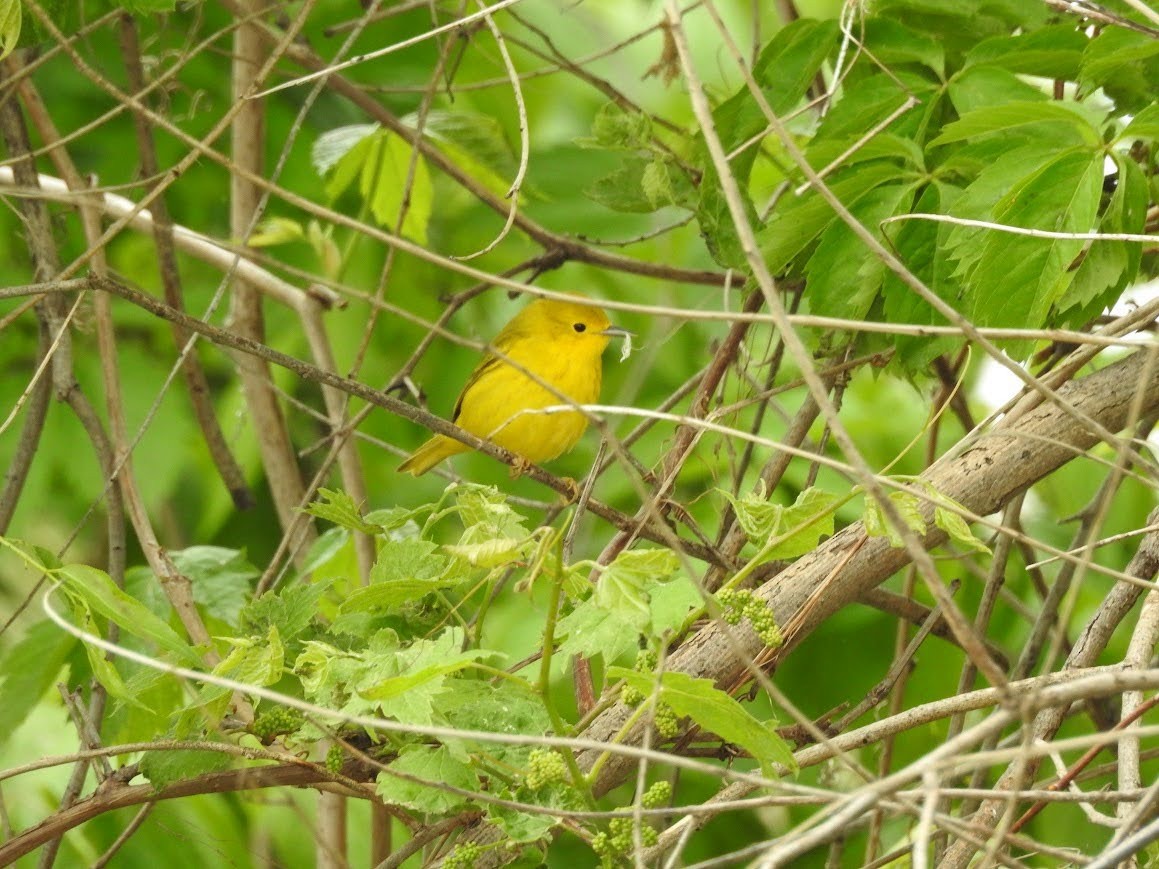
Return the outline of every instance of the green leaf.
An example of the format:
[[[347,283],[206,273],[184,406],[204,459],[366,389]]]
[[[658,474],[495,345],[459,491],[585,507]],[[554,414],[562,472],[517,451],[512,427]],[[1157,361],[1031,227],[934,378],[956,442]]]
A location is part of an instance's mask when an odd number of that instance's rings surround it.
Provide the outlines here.
[[[489,537],[485,539],[446,545],[443,548],[452,555],[465,561],[472,566],[493,569],[521,561],[535,549],[535,539],[529,536],[521,538],[499,538]],[[464,538],[478,536],[478,525],[464,534]]]
[[[648,614],[648,600],[645,586],[649,581],[664,582],[671,579],[679,568],[679,560],[675,553],[666,549],[635,549],[621,552],[610,564],[603,568],[596,586],[594,597],[596,604],[610,610],[623,610],[637,613],[646,618]]]
[[[1078,329],[1116,301],[1124,289],[1138,277],[1143,247],[1139,243],[1107,240],[1091,242],[1065,294],[1056,304],[1057,310],[1066,314],[1066,322]],[[1119,172],[1118,182],[1100,222],[1098,231],[1106,233],[1129,233],[1140,234],[1144,231],[1148,201],[1147,180],[1133,159],[1116,155]]]
[[[934,280],[937,261],[945,256],[945,246],[939,241],[950,233],[947,225],[925,220],[908,220],[901,223],[891,241],[898,256],[912,272],[937,294],[952,305],[958,303],[957,286],[947,287],[946,282]],[[896,323],[943,324],[944,317],[923,300],[891,270],[885,274],[882,286],[884,321]],[[957,339],[948,337],[936,338],[925,336],[898,336],[895,340],[896,353],[894,362],[911,377],[928,373],[928,363],[957,344]],[[936,182],[927,186],[913,208],[918,213],[947,213],[960,191],[946,184]]]
[[[693,580],[685,576],[679,576],[665,584],[661,592],[658,587],[646,587],[649,596],[650,614],[649,632],[652,636],[661,637],[681,627],[692,610],[703,605],[703,599]]]
[[[94,678],[103,686],[110,696],[126,704],[146,712],[151,711],[143,702],[128,689],[113,660],[106,655],[105,651],[85,641],[83,647]],[[92,611],[84,600],[75,597],[72,601],[73,618],[80,628],[87,633],[96,636],[101,636],[101,628],[93,617]]]
[[[652,130],[651,121],[647,115],[636,111],[626,111],[614,102],[607,102],[598,111],[592,123],[592,140],[580,140],[580,144],[610,149],[645,150],[651,148]]]
[[[192,779],[205,774],[226,770],[231,766],[233,758],[227,752],[199,750],[166,750],[145,752],[140,762],[140,770],[158,792],[170,784]]]
[[[216,546],[196,546],[171,552],[172,560],[181,572],[192,581],[195,601],[212,615],[230,624],[235,624],[241,609],[250,598],[254,582],[260,575],[260,571],[248,561],[244,552]]]
[[[429,111],[425,120],[424,135],[434,141],[464,170],[494,192],[505,195],[518,170],[518,162],[498,118],[491,115],[461,109],[437,110]],[[414,129],[417,122],[417,114],[402,117],[402,122]]]
[[[453,484],[449,489],[455,496],[458,510],[465,529],[477,527],[488,532],[492,536],[514,538],[529,536],[530,532],[525,528],[525,518],[508,504],[506,496],[495,487],[472,484]]]
[[[0,60],[6,57],[18,46],[22,25],[22,10],[20,0],[0,0]]]
[[[806,267],[810,308],[816,315],[858,319],[864,319],[877,299],[886,267],[844,220],[835,220],[824,232]],[[880,222],[894,214],[909,212],[916,183],[885,184],[869,192],[853,205],[850,213],[880,241],[885,237]]]
[[[271,625],[265,635],[242,638],[220,638],[230,643],[232,648],[229,653],[213,670],[214,674],[227,677],[250,685],[267,686],[276,683],[281,679],[285,669],[285,650],[277,628]]]
[[[926,75],[903,69],[894,72],[870,75],[850,85],[841,99],[837,101],[823,119],[814,138],[814,143],[836,140],[851,142],[864,136],[867,130],[873,129],[905,104],[913,95],[925,109],[913,110],[894,120],[885,130],[897,135],[917,139],[924,114],[938,103],[939,91],[928,79]]]
[[[11,734],[26,718],[56,681],[61,670],[77,642],[73,636],[49,621],[41,621],[32,625],[22,639],[10,648],[0,661],[0,732]]]
[[[326,132],[319,136],[311,150],[311,160],[318,174],[324,176],[337,166],[341,160],[363,141],[380,130],[378,124],[360,124],[340,127]],[[344,172],[345,183],[337,187],[328,188],[329,196],[336,197],[352,181],[355,173]]]
[[[305,239],[305,231],[299,222],[289,218],[275,216],[264,219],[246,241],[247,245],[251,247],[271,247]]]
[[[906,491],[894,491],[887,496],[905,525],[913,532],[919,535],[925,535],[927,526],[921,511],[923,500],[916,494]],[[901,532],[886,517],[881,506],[875,499],[867,497],[865,506],[864,523],[867,535],[876,537],[885,536],[893,547],[902,547],[904,543]]]
[[[561,823],[560,819],[549,814],[522,812],[503,805],[492,804],[487,806],[487,817],[499,827],[512,842],[523,843],[537,842],[545,839],[553,828]],[[560,789],[565,793],[574,793],[573,789]],[[534,865],[544,866],[547,862],[541,862]]]
[[[829,203],[812,190],[799,198],[786,197],[766,226],[758,235],[761,251],[771,271],[779,273],[837,218]],[[829,185],[832,192],[847,207],[853,207],[863,197],[879,186],[897,180],[898,168],[891,163],[879,161],[861,164],[835,174]]]
[[[716,263],[722,267],[747,271],[748,263],[737,231],[735,222],[714,167],[709,167],[700,185],[700,196],[696,205],[695,216],[708,251]],[[758,217],[747,190],[742,187],[741,194],[742,203],[749,222],[754,227],[759,225]]]
[[[1061,136],[1064,143],[1097,147],[1102,143],[1100,133],[1093,123],[1094,117],[1090,111],[1077,104],[1051,101],[1040,102],[1017,101],[998,106],[991,106],[969,112],[959,120],[945,126],[940,135],[930,142],[930,148],[966,140],[1001,133],[1018,132],[1045,126],[1057,142]]]
[[[114,584],[108,574],[86,565],[67,565],[52,574],[59,580],[68,594],[136,636],[151,640],[161,648],[173,654],[178,662],[190,666],[199,666],[202,662],[191,646],[184,640],[165,622]]]
[[[301,566],[301,573],[310,574],[322,568],[330,565],[341,556],[348,546],[350,539],[350,534],[349,530],[340,526],[335,526],[325,530],[311,546]]]
[[[319,603],[329,588],[327,581],[308,584],[296,584],[287,586],[275,591],[268,591],[261,596],[248,602],[241,612],[239,618],[239,626],[243,632],[254,634],[264,634],[271,628],[275,628],[286,643],[304,633],[318,612]]]
[[[967,314],[976,325],[1037,328],[1045,322],[1047,312],[1063,294],[1073,277],[1070,266],[1085,244],[1082,240],[1036,238],[993,230],[985,237],[978,262],[965,273],[968,285]],[[1096,222],[1103,177],[1103,158],[1101,153],[1077,149],[1065,152],[1014,185],[994,206],[992,219],[1001,224],[1066,232],[1087,232]]]
[[[479,778],[469,764],[455,758],[445,746],[412,745],[403,747],[397,759],[378,775],[376,792],[387,804],[398,804],[422,813],[445,814],[464,807],[468,802],[465,798],[443,789],[440,785],[473,792],[480,789]],[[420,779],[416,781],[390,774],[395,773]]]
[[[816,548],[821,537],[831,535],[834,529],[834,510],[841,498],[812,487],[801,492],[792,506],[788,507],[768,502],[762,484],[757,491],[736,499],[724,492],[737,514],[737,519],[750,541],[762,547],[776,543],[766,556],[770,559],[794,558]]]
[[[934,71],[940,78],[945,72],[945,51],[941,42],[908,27],[894,19],[871,15],[865,22],[864,44],[871,53],[875,61],[891,69],[900,64],[909,63],[918,63]]]
[[[319,488],[319,499],[304,508],[304,512],[334,523],[339,526],[352,531],[358,531],[372,536],[381,532],[382,528],[364,520],[360,509],[351,496],[341,491]]]
[[[410,144],[396,134],[384,131],[376,137],[377,147],[363,165],[360,180],[360,191],[369,204],[371,211],[378,223],[423,245],[427,245],[427,230],[433,207],[433,184],[424,158],[416,154]],[[407,210],[400,227],[397,221],[406,195]],[[408,186],[412,161],[415,167]]]
[[[680,672],[666,672],[660,675],[658,700],[669,705],[678,716],[690,718],[702,728],[749,751],[758,762],[767,776],[775,776],[773,765],[778,764],[793,772],[797,771],[797,764],[787,744],[775,731],[775,721],[762,722],[753,717],[741,704],[728,694],[715,687],[710,679],[699,679]],[[609,667],[608,679],[623,679],[642,693],[649,694],[656,688],[653,675],[618,667]]]
[[[1115,102],[1120,113],[1140,111],[1155,101],[1155,82],[1159,80],[1159,40],[1148,35],[1117,27],[1104,27],[1088,45],[1084,52],[1079,80],[1085,91],[1089,92],[1101,87]]]
[[[753,75],[770,107],[778,115],[786,113],[798,103],[836,44],[838,29],[836,21],[801,18],[783,27],[762,50],[753,69]],[[713,112],[714,124],[726,151],[731,151],[749,140],[767,126],[766,118],[745,84],[734,95],[719,105]],[[739,179],[745,179],[751,166],[751,155],[744,164],[732,166]]]
[[[378,223],[425,245],[433,202],[433,188],[429,171],[423,158],[415,155],[413,177],[408,188],[413,151],[409,143],[396,134],[373,125],[357,125],[329,131],[315,143],[312,156],[316,169],[322,174],[334,172],[326,186],[327,195],[335,200],[358,179],[358,190]],[[408,208],[401,227],[397,226],[405,192]]]
[[[437,545],[431,541],[418,538],[381,540],[378,550],[377,559],[371,571],[370,580],[372,584],[391,583],[406,579],[432,579],[441,575],[448,567],[448,559],[439,553]]]
[[[1089,41],[1085,35],[1068,22],[1011,35],[996,36],[979,42],[966,55],[966,66],[985,64],[999,66],[1015,73],[1072,81],[1078,78],[1080,62]]]
[[[1131,143],[1137,140],[1159,141],[1159,105],[1151,104],[1134,116],[1124,129],[1120,135],[1116,137],[1116,142]]]
[[[628,652],[636,650],[638,637],[649,625],[649,614],[630,609],[609,610],[596,604],[595,600],[589,599],[576,605],[575,609],[557,622],[557,635],[563,639],[559,648],[561,654],[568,657],[578,655],[591,658],[601,655],[605,662],[615,661]]]
[[[948,83],[947,92],[951,102],[960,117],[978,110],[1009,103],[1046,102],[1050,98],[1039,89],[1024,81],[1011,71],[995,66],[986,65],[969,67],[956,73]]]

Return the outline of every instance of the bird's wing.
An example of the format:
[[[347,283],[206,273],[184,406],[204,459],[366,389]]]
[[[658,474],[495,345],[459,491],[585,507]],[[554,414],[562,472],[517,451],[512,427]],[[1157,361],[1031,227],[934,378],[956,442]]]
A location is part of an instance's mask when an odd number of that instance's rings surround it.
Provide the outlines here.
[[[455,404],[452,418],[452,422],[457,422],[461,412],[464,399],[473,386],[482,378],[502,364],[502,359],[489,353],[472,373],[460,393]]]

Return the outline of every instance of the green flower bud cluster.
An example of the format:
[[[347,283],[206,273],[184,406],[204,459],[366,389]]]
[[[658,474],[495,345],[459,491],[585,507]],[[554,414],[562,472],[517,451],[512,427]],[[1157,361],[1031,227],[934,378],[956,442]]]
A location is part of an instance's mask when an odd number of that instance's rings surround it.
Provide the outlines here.
[[[744,618],[749,621],[755,633],[767,647],[774,649],[782,645],[783,639],[772,612],[765,602],[748,589],[726,589],[716,593],[716,599],[724,610],[723,619],[730,625],[738,625]]]
[[[443,860],[442,865],[446,869],[472,869],[482,850],[478,843],[459,843]]]
[[[591,845],[596,854],[600,857],[610,859],[631,853],[633,849],[633,818],[620,817],[610,820],[608,831],[601,831],[593,837]],[[658,835],[655,829],[644,824],[641,828],[641,837],[644,847],[650,847],[658,842]]]
[[[529,789],[536,790],[550,783],[566,781],[568,773],[565,759],[554,749],[536,748],[529,753],[528,768],[524,781]]]
[[[325,766],[328,771],[333,774],[337,774],[341,772],[345,757],[345,753],[341,745],[337,744],[332,744],[328,749],[325,761]]]
[[[261,712],[250,727],[251,732],[264,743],[269,743],[277,736],[296,732],[303,724],[305,719],[300,711],[287,707],[277,707]]]

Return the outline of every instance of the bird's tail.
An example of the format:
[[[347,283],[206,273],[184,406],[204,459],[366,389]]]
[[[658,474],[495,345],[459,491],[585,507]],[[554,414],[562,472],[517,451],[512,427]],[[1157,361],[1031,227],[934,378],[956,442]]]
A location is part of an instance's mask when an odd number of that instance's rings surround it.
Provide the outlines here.
[[[440,435],[436,435],[424,443],[399,465],[398,471],[410,473],[416,477],[426,472],[443,460],[451,456],[469,450],[467,446],[456,440]]]

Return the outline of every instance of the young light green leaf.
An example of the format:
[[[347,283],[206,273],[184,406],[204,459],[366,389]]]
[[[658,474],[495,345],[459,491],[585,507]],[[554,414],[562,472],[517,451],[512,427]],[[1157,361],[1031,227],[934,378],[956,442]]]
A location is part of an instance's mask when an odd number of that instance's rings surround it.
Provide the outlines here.
[[[318,612],[319,603],[329,588],[329,582],[316,582],[309,584],[299,584],[287,585],[275,591],[268,591],[261,596],[248,602],[239,615],[239,626],[242,631],[253,634],[262,634],[275,627],[284,641],[289,642],[304,632],[309,626]]]
[[[273,216],[262,221],[254,232],[246,240],[247,245],[251,247],[271,247],[301,240],[305,238],[305,231],[299,222],[289,218]]]
[[[240,638],[220,638],[231,644],[230,652],[213,670],[214,674],[227,677],[250,685],[265,686],[273,684],[281,679],[285,669],[285,650],[277,626],[270,625],[265,635]]]
[[[319,498],[305,508],[303,512],[332,522],[351,531],[358,531],[372,536],[381,533],[381,527],[365,521],[358,506],[350,495],[341,491],[322,488],[318,490]]]
[[[635,549],[621,552],[614,560],[601,571],[594,598],[597,604],[607,609],[630,610],[646,618],[648,613],[648,601],[644,586],[650,581],[663,582],[672,578],[679,567],[679,559],[670,549]]]
[[[749,751],[760,764],[766,775],[775,776],[774,764],[793,772],[797,771],[797,764],[787,744],[775,731],[775,722],[762,722],[753,717],[741,704],[728,694],[715,687],[710,679],[699,679],[680,672],[665,672],[659,677],[659,700],[669,705],[678,716],[689,717],[702,728]],[[608,671],[609,679],[623,679],[643,694],[648,695],[656,688],[654,675],[612,666]]]
[[[893,491],[888,497],[896,511],[909,529],[920,536],[925,534],[927,526],[921,511],[922,500],[915,494],[905,491]],[[865,506],[864,525],[869,536],[886,536],[893,547],[900,547],[904,545],[901,533],[885,516],[880,504],[874,499],[867,497]]]
[[[311,159],[315,169],[319,175],[327,175],[348,154],[360,143],[381,129],[378,124],[359,124],[340,127],[326,132],[319,136],[311,150]],[[336,191],[331,190],[330,195],[335,197],[346,185]],[[352,180],[353,176],[346,181]]]
[[[776,542],[767,555],[771,560],[797,557],[814,549],[822,536],[832,535],[834,528],[833,510],[841,498],[814,487],[801,492],[793,505],[788,507],[768,502],[761,485],[756,492],[735,499],[725,493],[736,511],[738,521],[751,542],[761,547]]]
[[[410,144],[396,134],[383,131],[373,141],[377,144],[363,165],[360,180],[360,191],[369,204],[373,215],[379,224],[408,237],[423,245],[427,244],[427,231],[433,207],[433,185],[424,157],[416,154]],[[399,227],[398,222],[405,196],[407,210]]]

